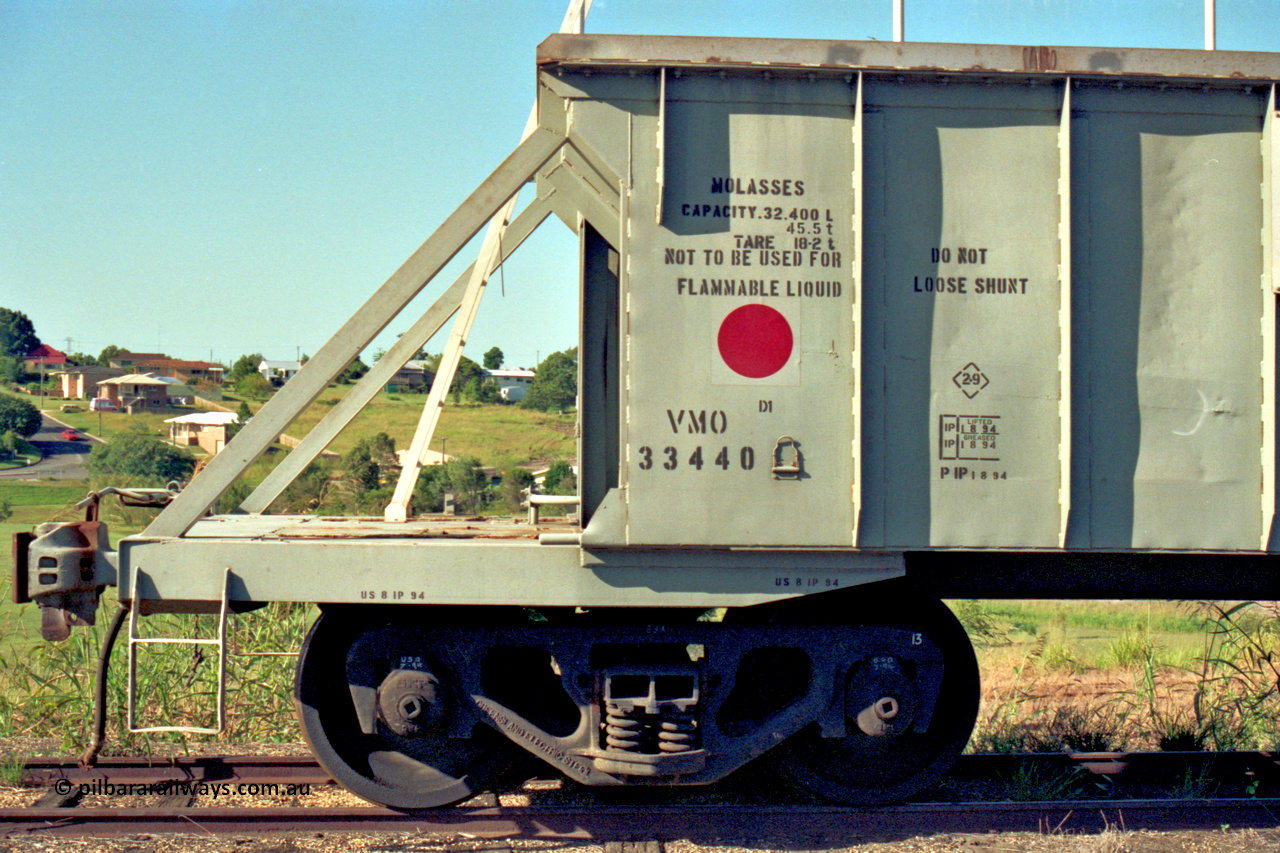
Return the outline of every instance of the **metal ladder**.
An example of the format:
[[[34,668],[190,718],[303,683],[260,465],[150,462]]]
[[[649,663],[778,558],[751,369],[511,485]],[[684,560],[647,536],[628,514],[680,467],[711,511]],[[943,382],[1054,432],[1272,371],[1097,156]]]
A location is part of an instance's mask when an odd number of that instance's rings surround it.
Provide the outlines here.
[[[130,579],[130,610],[128,622],[128,674],[126,722],[128,731],[132,733],[153,733],[174,732],[192,734],[220,734],[226,727],[226,665],[228,654],[228,638],[227,627],[229,611],[229,588],[231,577],[231,568],[225,570],[219,614],[217,639],[203,639],[180,637],[142,637],[138,635],[139,601],[137,594],[138,570],[132,573]],[[184,726],[138,726],[137,721],[137,671],[138,647],[145,644],[164,644],[207,645],[216,646],[218,650],[217,705],[216,727]]]

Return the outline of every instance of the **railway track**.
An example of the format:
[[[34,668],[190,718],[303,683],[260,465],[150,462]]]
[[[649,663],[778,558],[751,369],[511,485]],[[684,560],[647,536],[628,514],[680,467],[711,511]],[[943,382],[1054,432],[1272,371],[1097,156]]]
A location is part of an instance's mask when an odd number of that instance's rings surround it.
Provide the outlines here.
[[[927,802],[863,809],[758,801],[759,790],[628,791],[606,800],[585,796],[574,787],[535,779],[513,796],[485,795],[454,808],[407,814],[367,805],[311,805],[298,792],[331,786],[329,775],[309,758],[252,757],[184,758],[168,761],[127,758],[103,759],[100,765],[86,771],[72,761],[40,760],[27,763],[23,782],[33,788],[31,805],[0,809],[0,834],[10,838],[26,836],[101,837],[157,833],[246,834],[269,832],[395,831],[493,838],[585,839],[611,841],[682,839],[706,843],[745,839],[795,842],[798,826],[805,842],[844,843],[856,835],[901,836],[981,832],[1098,832],[1117,827],[1163,831],[1230,828],[1276,829],[1280,824],[1280,763],[1274,755],[1257,753],[1084,754],[1080,755],[966,756],[934,797],[947,797],[947,789],[977,791],[1013,784],[1024,793],[1036,792],[1029,781],[1071,780],[1073,797],[1024,802],[997,801]],[[1251,790],[1264,796],[1156,798],[1149,791],[1186,792],[1187,780],[1231,794]],[[245,804],[245,797],[259,797],[257,806]]]
[[[492,838],[587,839],[601,842],[682,839],[704,844],[747,839],[765,841],[793,838],[798,824],[806,841],[838,845],[853,835],[902,836],[984,832],[1091,833],[1117,828],[1162,831],[1212,829],[1273,829],[1280,825],[1280,800],[1113,801],[1072,801],[1037,803],[926,803],[868,809],[780,806],[704,805],[608,807],[462,807],[412,816],[376,807],[321,807],[97,808],[32,808],[0,812],[4,835],[94,837],[164,833],[243,834],[294,832],[393,831]]]

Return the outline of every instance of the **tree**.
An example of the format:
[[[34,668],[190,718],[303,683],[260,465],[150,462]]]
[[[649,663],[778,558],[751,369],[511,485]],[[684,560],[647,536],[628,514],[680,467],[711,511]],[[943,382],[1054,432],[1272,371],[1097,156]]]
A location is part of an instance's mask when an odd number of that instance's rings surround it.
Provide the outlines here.
[[[94,446],[85,467],[94,475],[135,477],[159,483],[185,479],[190,476],[195,466],[195,459],[189,451],[167,445],[154,436],[139,432],[122,434],[109,444]]]
[[[348,366],[344,372],[338,376],[337,382],[344,384],[350,384],[356,381],[369,371],[369,367],[357,356]]]
[[[415,488],[414,503],[415,509],[420,512],[443,512],[444,493],[453,493],[456,511],[466,513],[479,508],[488,483],[477,458],[468,457],[451,459],[443,464],[424,467]]]
[[[452,382],[449,390],[456,395],[460,394],[471,380],[482,376],[480,365],[465,356],[461,356]],[[438,376],[440,362],[443,354],[428,355],[423,361],[427,369]]]
[[[68,364],[77,366],[94,365],[98,364],[97,358],[90,354],[78,351],[67,354],[66,357]]]
[[[501,402],[501,395],[493,380],[482,377],[476,377],[469,381],[465,389],[465,393],[468,399],[478,403],[487,404]]]
[[[26,371],[21,361],[13,357],[0,355],[0,381],[15,383],[22,381],[25,376]]]
[[[573,348],[560,352],[551,353],[538,367],[534,379],[521,403],[523,407],[546,411],[562,411],[576,405],[577,385],[577,349]]]
[[[344,456],[343,461],[347,469],[347,477],[355,483],[360,490],[367,491],[379,488],[383,469],[395,467],[398,463],[395,451],[394,440],[385,433],[381,432],[373,436],[362,439]]]
[[[24,358],[41,344],[31,321],[24,313],[0,307],[0,354],[12,356],[20,360]]]
[[[552,464],[544,476],[543,487],[545,493],[555,495],[576,493],[576,481],[571,466],[563,460],[558,460]]]
[[[24,438],[29,437],[37,432],[41,427],[43,418],[38,409],[31,403],[8,396],[0,396],[0,433],[13,432]]]
[[[483,365],[486,370],[495,370],[500,369],[504,361],[504,355],[501,349],[496,346],[494,346],[483,355]]]
[[[116,345],[107,345],[101,352],[97,358],[96,363],[101,366],[109,366],[109,360],[118,354],[127,351]]]
[[[245,354],[235,361],[226,377],[228,381],[235,383],[246,376],[253,374],[258,374],[258,369],[264,358],[261,353]]]
[[[272,389],[271,384],[263,375],[255,371],[251,373],[240,377],[235,383],[236,393],[242,396],[257,399],[265,399],[270,393]]]
[[[514,515],[520,512],[523,500],[523,490],[532,486],[534,478],[531,473],[521,467],[512,467],[503,473],[501,485],[501,495],[507,511]]]
[[[227,441],[232,440],[246,425],[252,416],[252,412],[246,400],[241,400],[238,409],[236,422],[228,424],[226,428]],[[234,505],[238,506],[247,494],[236,501]],[[230,503],[226,503],[225,506],[234,506]]]

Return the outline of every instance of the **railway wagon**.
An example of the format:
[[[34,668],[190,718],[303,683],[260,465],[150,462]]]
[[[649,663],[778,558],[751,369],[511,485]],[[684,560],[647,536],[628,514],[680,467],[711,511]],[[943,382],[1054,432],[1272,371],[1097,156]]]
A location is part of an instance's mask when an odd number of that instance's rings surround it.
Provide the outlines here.
[[[303,732],[321,762],[343,784],[367,799],[405,809],[451,804],[488,785],[520,749],[590,786],[707,784],[758,758],[804,788],[839,801],[867,804],[899,799],[936,780],[967,742],[980,692],[971,644],[939,596],[1276,597],[1276,466],[1278,55],[1222,52],[556,35],[538,48],[536,120],[521,145],[144,531],[111,548],[98,521],[43,526],[17,542],[17,589],[41,605],[51,638],[92,619],[100,589],[117,584],[134,639],[139,615],[163,611],[229,613],[273,601],[312,601],[323,607],[300,655],[295,694]],[[580,237],[579,494],[570,520],[415,517],[407,498],[441,401],[432,392],[395,498],[382,519],[281,516],[266,511],[284,487],[450,316],[458,315],[441,365],[455,362],[489,270],[553,214]],[[230,484],[496,212],[505,230],[235,512],[210,512]],[[538,194],[514,219],[504,203],[531,180]]]

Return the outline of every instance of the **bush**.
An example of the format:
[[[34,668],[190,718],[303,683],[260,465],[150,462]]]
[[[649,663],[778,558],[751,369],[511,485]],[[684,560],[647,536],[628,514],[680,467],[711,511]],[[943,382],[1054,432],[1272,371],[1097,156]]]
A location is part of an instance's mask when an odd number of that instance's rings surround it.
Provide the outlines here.
[[[264,399],[269,396],[273,389],[271,383],[260,374],[255,372],[236,379],[235,387],[236,393],[246,398],[255,399]]]
[[[315,512],[324,500],[326,489],[332,477],[332,464],[324,460],[317,460],[308,464],[303,470],[275,501],[270,506],[269,511],[279,513],[304,513]]]
[[[513,515],[519,513],[522,507],[523,497],[523,490],[529,488],[533,482],[533,477],[527,470],[517,467],[513,467],[504,472],[501,485],[501,497],[506,510]]]
[[[195,459],[189,451],[167,445],[155,437],[142,433],[126,433],[108,444],[95,446],[91,452],[86,466],[92,474],[100,476],[120,476],[140,478],[160,485],[176,480],[181,481],[191,476],[195,466]]]
[[[414,505],[417,512],[443,512],[444,494],[452,492],[457,512],[468,513],[476,511],[482,504],[488,482],[477,458],[452,459],[441,465],[434,465],[423,468],[414,493]]]
[[[551,353],[538,367],[534,379],[521,403],[522,407],[546,411],[561,411],[576,406],[577,382],[577,350],[575,348],[561,352]]]
[[[577,483],[571,467],[567,462],[561,460],[553,463],[545,474],[543,482],[543,493],[550,495],[566,495],[577,494]]]
[[[18,443],[21,441],[15,433],[11,431],[0,433],[0,461],[8,461],[14,459],[18,453]]]
[[[362,439],[342,458],[347,471],[346,478],[353,482],[359,492],[375,490],[379,488],[385,470],[398,467],[394,441],[384,432],[380,432],[373,436]]]
[[[28,437],[34,434],[40,429],[42,422],[42,415],[36,407],[28,402],[7,396],[0,396],[0,432],[13,432],[22,437]]]

